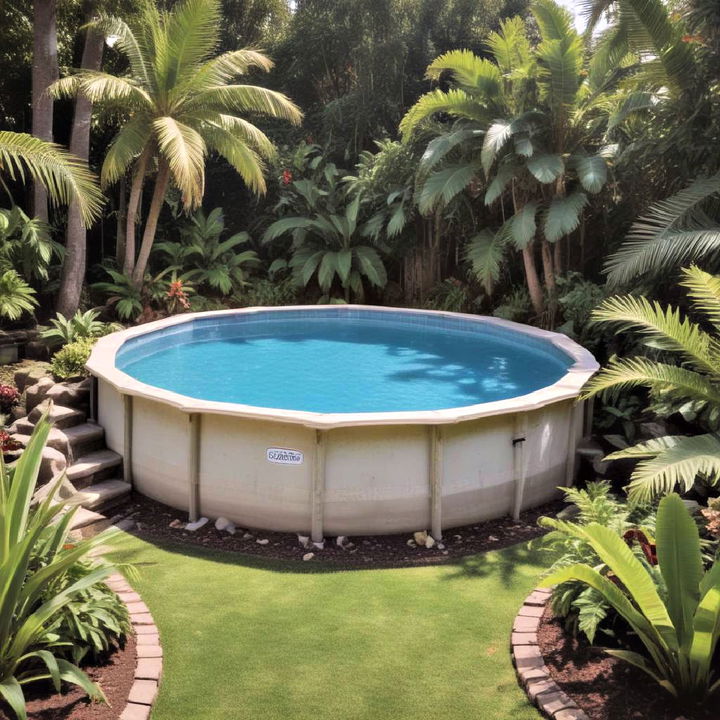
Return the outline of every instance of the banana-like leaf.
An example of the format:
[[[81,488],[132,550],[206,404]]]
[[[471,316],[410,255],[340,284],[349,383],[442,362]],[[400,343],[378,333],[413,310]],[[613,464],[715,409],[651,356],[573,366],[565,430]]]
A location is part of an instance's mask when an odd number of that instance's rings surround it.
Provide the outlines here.
[[[525,248],[535,237],[537,227],[535,218],[537,213],[538,205],[536,202],[529,202],[517,211],[511,220],[510,233],[513,241],[516,247],[521,250]]]
[[[688,650],[693,640],[693,622],[700,598],[699,586],[703,575],[702,554],[697,526],[678,494],[671,494],[663,499],[658,509],[656,527],[656,543],[659,567],[666,585],[667,595],[666,605],[676,631],[681,648]]]
[[[564,163],[562,157],[556,154],[535,154],[527,160],[527,167],[531,174],[540,182],[544,184],[548,184],[553,182],[564,173]]]
[[[575,192],[565,197],[554,199],[550,204],[546,216],[544,226],[544,232],[546,239],[550,242],[554,242],[571,233],[579,226],[581,213],[589,200],[583,192]]]

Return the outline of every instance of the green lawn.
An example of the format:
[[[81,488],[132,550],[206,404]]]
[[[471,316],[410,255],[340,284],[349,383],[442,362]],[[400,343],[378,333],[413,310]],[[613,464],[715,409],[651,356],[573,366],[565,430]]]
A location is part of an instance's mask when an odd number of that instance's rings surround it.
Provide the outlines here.
[[[468,558],[464,562],[443,567],[332,572],[311,564],[288,567],[221,552],[156,547],[132,537],[122,557],[137,564],[142,574],[137,586],[159,625],[165,657],[164,676],[153,720],[316,720],[444,718],[450,720],[522,720],[540,717],[517,686],[508,650],[510,626],[524,595],[531,590],[540,570],[537,557],[522,546]]]

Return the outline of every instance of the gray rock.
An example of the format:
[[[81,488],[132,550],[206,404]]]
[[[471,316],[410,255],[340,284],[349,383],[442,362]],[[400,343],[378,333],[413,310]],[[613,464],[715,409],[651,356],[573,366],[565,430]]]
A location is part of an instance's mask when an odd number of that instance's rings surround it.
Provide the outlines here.
[[[191,532],[194,532],[200,529],[210,521],[207,517],[202,517],[195,522],[189,523],[186,525],[185,529]]]
[[[38,483],[42,484],[50,482],[60,474],[66,470],[67,466],[67,460],[63,454],[54,448],[44,447],[42,454],[40,468],[38,475]]]
[[[435,546],[436,542],[434,538],[430,535],[428,535],[425,542],[425,547],[429,549]]]
[[[85,407],[89,401],[90,390],[81,382],[76,383],[56,383],[51,389],[47,391],[46,396],[58,405],[75,408],[81,407]]]
[[[267,539],[257,539],[256,542],[257,544],[262,545],[268,545],[270,541]]]
[[[36,363],[28,368],[24,368],[16,372],[14,376],[15,385],[21,393],[28,387],[35,383],[43,377],[51,377],[50,363]]]
[[[73,484],[65,476],[57,489],[54,500],[59,501],[69,501],[78,497],[77,491]],[[33,504],[38,504],[45,500],[55,486],[55,482],[48,482],[40,487],[35,493],[32,500]]]
[[[302,561],[308,561],[312,560],[315,556],[315,554],[311,552],[307,552],[309,553],[304,554],[302,559],[304,560]]]
[[[417,546],[425,546],[428,536],[427,531],[419,531],[414,533],[413,538]]]
[[[311,541],[310,537],[298,534],[298,541],[300,545],[304,548],[306,548],[310,547]]]
[[[41,340],[31,340],[25,346],[25,357],[36,360],[46,361],[50,359],[50,351],[48,345]]]
[[[42,403],[48,397],[50,390],[56,385],[50,377],[42,377],[35,383],[27,388],[25,405],[28,415],[36,407]]]
[[[236,527],[234,523],[228,519],[224,517],[218,517],[215,522],[215,528],[219,531],[224,531],[230,534],[235,534],[236,530]]]

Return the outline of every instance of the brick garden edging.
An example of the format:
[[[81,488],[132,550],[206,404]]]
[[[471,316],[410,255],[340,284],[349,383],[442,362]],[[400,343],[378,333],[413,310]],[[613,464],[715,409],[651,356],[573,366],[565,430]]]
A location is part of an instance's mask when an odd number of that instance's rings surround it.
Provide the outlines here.
[[[551,677],[539,647],[537,634],[540,623],[551,594],[550,590],[537,588],[529,595],[524,602],[514,621],[511,638],[511,652],[519,680],[529,698],[545,716],[554,720],[589,720],[587,714],[568,696],[564,693]]]
[[[120,598],[127,606],[137,643],[137,664],[134,675],[134,679],[125,708],[119,716],[119,720],[148,720],[154,702],[156,698],[162,673],[162,649],[160,642],[158,629],[149,610],[138,594],[121,574],[115,572],[107,579],[106,584],[117,593]]]

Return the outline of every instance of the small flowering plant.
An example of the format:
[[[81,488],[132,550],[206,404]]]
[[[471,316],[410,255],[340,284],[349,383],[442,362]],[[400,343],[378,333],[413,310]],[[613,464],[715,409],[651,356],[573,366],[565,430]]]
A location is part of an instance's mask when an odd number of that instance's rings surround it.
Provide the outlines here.
[[[17,404],[20,394],[17,389],[9,385],[0,384],[0,412],[6,413],[9,412],[12,407]]]
[[[13,452],[21,448],[21,444],[12,438],[6,430],[0,430],[0,452],[4,453]]]
[[[169,315],[191,310],[190,297],[195,291],[187,275],[178,278],[177,272],[173,272],[168,282],[165,297],[165,301]]]

